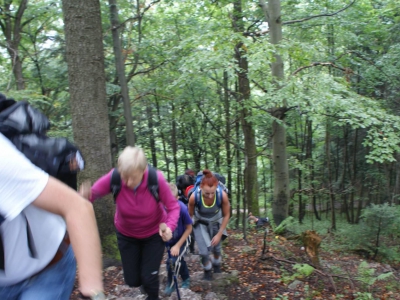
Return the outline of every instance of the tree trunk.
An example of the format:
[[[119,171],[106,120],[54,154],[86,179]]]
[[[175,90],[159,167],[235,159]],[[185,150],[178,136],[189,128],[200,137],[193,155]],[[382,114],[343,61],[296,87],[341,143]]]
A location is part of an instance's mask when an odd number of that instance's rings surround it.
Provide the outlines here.
[[[328,187],[330,203],[331,211],[331,228],[332,230],[336,230],[336,226],[335,205],[335,197],[333,187],[332,173],[331,169],[330,140],[330,131],[329,124],[327,124],[326,129],[325,147],[326,155],[326,170],[328,178]]]
[[[171,104],[172,115],[171,116],[172,122],[171,127],[172,125],[171,140],[171,144],[173,155],[174,170],[175,176],[176,178],[178,175],[178,155],[177,150],[178,152],[177,135],[177,125],[175,113],[175,106],[173,102]]]
[[[273,131],[273,155],[274,177],[275,178],[274,185],[274,197],[272,205],[272,213],[276,224],[280,224],[283,220],[287,218],[288,214],[289,206],[289,175],[288,164],[286,154],[286,131],[284,127],[280,123],[279,125],[275,120],[272,127]]]
[[[224,77],[223,81],[224,89],[224,101],[225,123],[225,138],[226,159],[227,167],[227,187],[230,192],[232,192],[232,167],[233,159],[231,151],[231,145],[229,139],[231,135],[231,117],[230,102],[228,90],[228,76],[227,72],[224,71]],[[232,210],[232,206],[231,204],[231,208]],[[232,216],[232,211],[231,214]]]
[[[103,43],[100,5],[99,0],[62,0],[66,46],[66,55],[68,66],[70,100],[74,141],[80,148],[86,160],[86,169],[80,174],[80,180],[96,180],[111,169],[111,159],[108,112],[104,66]],[[112,197],[108,197],[96,202],[94,206],[100,234],[102,241],[108,235],[114,233],[113,213],[114,207]]]
[[[272,133],[273,153],[272,157],[274,169],[274,197],[272,205],[272,212],[275,223],[278,225],[288,216],[288,212],[290,196],[289,183],[289,170],[286,149],[286,129],[282,123],[286,116],[286,100],[282,98],[282,107],[274,109],[273,116],[282,122],[273,121],[272,128]],[[276,45],[280,43],[282,39],[282,30],[281,9],[280,0],[269,0],[267,7],[265,0],[260,0],[260,5],[264,12],[265,18],[269,25],[270,31],[270,40],[271,44]],[[283,62],[281,56],[277,53],[274,55],[275,61],[271,63],[271,72],[274,79],[275,86],[279,89],[281,84],[278,82],[284,78]]]
[[[355,215],[354,209],[355,205],[354,201],[355,195],[357,176],[357,156],[358,136],[358,129],[355,129],[354,135],[353,150],[352,162],[351,183],[351,191],[350,198],[351,212],[351,216],[352,224],[356,223],[357,222],[357,218]],[[361,199],[358,200],[361,201]]]
[[[166,178],[169,183],[171,179],[170,173],[170,169],[169,164],[170,166],[170,161],[167,150],[165,134],[164,133],[162,129],[160,132],[160,136],[162,144],[162,151],[166,168],[167,175]],[[158,124],[163,124],[163,122],[161,114],[160,104],[157,98],[156,99],[156,105],[158,120]]]
[[[266,216],[268,215],[267,205],[268,199],[268,193],[267,182],[267,178],[266,173],[267,175],[267,169],[264,157],[262,159],[263,172],[262,173],[263,189],[262,189],[264,197],[264,211],[263,215]]]
[[[247,201],[249,210],[255,215],[259,215],[258,189],[257,172],[257,154],[254,129],[248,118],[251,114],[250,110],[247,109],[244,104],[250,99],[250,84],[248,76],[248,63],[246,55],[245,45],[242,43],[238,43],[235,48],[235,55],[239,67],[238,78],[239,104],[241,108],[240,116],[244,139],[245,164],[244,173],[244,194]],[[232,24],[236,32],[244,32],[245,30],[243,20],[243,16],[241,0],[234,1],[234,7]]]
[[[240,125],[238,121],[236,121],[235,125],[236,145],[237,145],[236,152],[236,167],[237,171],[236,186],[236,211],[237,217],[236,224],[236,228],[239,228],[240,218],[241,213],[240,212],[240,201],[242,197],[242,191],[241,186],[242,182],[241,177],[242,171],[241,173],[242,168],[241,159],[241,152],[239,148],[240,142]]]
[[[157,168],[157,156],[156,143],[154,135],[154,131],[153,112],[150,102],[146,101],[145,106],[146,104],[146,112],[148,125],[149,139],[151,154],[152,161],[152,165],[156,168]]]
[[[399,205],[400,203],[400,154],[396,154],[395,173],[395,179],[393,191],[393,203]]]
[[[17,90],[25,90],[25,81],[23,77],[22,66],[22,60],[19,54],[19,47],[21,39],[21,34],[23,27],[28,24],[30,20],[22,23],[22,18],[25,11],[27,7],[28,0],[21,0],[16,13],[13,17],[11,10],[11,6],[16,6],[10,1],[6,1],[1,9],[2,13],[2,17],[0,19],[0,27],[6,39],[6,45],[7,51],[11,59],[12,70],[16,82],[16,86]]]
[[[303,176],[301,167],[300,169],[299,167],[297,170],[298,192],[299,190],[298,197],[298,217],[299,223],[303,223],[302,222],[305,215],[305,201],[303,201],[302,192],[302,176]],[[297,123],[295,123],[295,144],[297,149],[301,149],[301,153],[304,153],[305,143],[306,141],[303,139],[300,143],[300,140],[297,127]],[[302,131],[301,133],[303,137],[306,135],[306,130],[307,122],[303,130],[302,122],[300,122],[300,127]],[[298,161],[302,164],[304,163],[303,155],[297,154],[296,156]]]
[[[111,150],[112,164],[113,166],[117,166],[117,158],[119,150],[119,146],[118,139],[116,131],[116,129],[118,125],[118,118],[115,116],[111,115],[110,117],[109,115],[110,129],[110,140]],[[110,97],[109,102],[109,106],[112,112],[116,111],[119,105],[120,101],[120,95],[115,94]]]
[[[125,67],[124,62],[122,56],[121,46],[119,34],[119,27],[120,25],[118,15],[118,10],[116,0],[109,0],[110,15],[111,27],[113,42],[113,46],[115,59],[115,63],[122,95],[124,107],[124,112],[126,131],[126,144],[130,146],[134,146],[135,142],[133,127],[133,121],[128,89],[127,82],[125,74]]]
[[[348,166],[347,167],[348,161],[348,131],[346,125],[343,129],[343,148],[342,153],[343,151],[342,159],[343,163],[342,170],[342,174],[341,183],[340,187],[343,192],[342,199],[343,205],[343,209],[341,210],[345,213],[348,223],[352,224],[353,223],[352,219],[350,215],[351,205],[349,208],[348,199],[348,194],[345,192],[346,188],[346,177]]]
[[[314,162],[312,153],[313,151],[313,141],[312,143],[313,138],[312,121],[308,119],[307,118],[306,124],[307,132],[306,153],[306,160],[308,161],[309,165],[309,170],[310,174],[309,179],[308,177],[310,183],[311,181],[311,197],[313,212],[317,220],[321,220],[320,216],[319,216],[316,204],[316,196],[314,179],[315,177]]]

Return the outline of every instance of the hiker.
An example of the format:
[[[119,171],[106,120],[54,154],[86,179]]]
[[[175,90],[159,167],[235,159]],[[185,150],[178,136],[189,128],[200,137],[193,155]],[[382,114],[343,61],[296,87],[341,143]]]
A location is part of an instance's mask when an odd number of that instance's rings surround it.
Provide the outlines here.
[[[193,188],[195,181],[195,174],[193,170],[191,169],[186,169],[184,174],[177,177],[176,180],[176,185],[178,189],[179,200],[187,206],[188,204],[188,194],[189,190]],[[195,240],[193,230],[191,233],[190,246],[189,244],[190,253],[194,254],[195,250]]]
[[[189,189],[194,186],[195,180],[194,171],[190,169],[186,169],[184,174],[183,175],[179,175],[176,179],[176,184],[178,191],[179,200],[185,204],[186,205],[188,204],[188,200],[187,196],[188,189]]]
[[[176,185],[170,182],[169,186],[172,193],[178,201],[180,208],[180,216],[178,222],[177,227],[173,233],[172,239],[167,243],[168,257],[166,263],[168,275],[167,285],[164,291],[166,295],[170,296],[176,287],[177,289],[177,282],[175,276],[180,275],[182,280],[182,288],[190,289],[190,277],[188,268],[186,263],[184,257],[188,244],[187,240],[192,231],[192,220],[189,215],[187,207],[183,203],[179,201],[178,190]]]
[[[256,228],[260,228],[264,226],[264,225],[269,223],[269,218],[267,217],[265,218],[254,216],[253,215],[250,211],[248,215],[248,219],[251,223],[255,223],[256,224]]]
[[[4,135],[0,133],[0,270],[0,299],[15,300],[19,299],[30,300],[52,300],[56,299],[68,300],[73,289],[76,271],[76,261],[79,267],[79,286],[82,294],[93,299],[106,299],[103,292],[101,256],[100,242],[92,205],[86,201],[73,190],[32,164]]]
[[[159,270],[165,247],[164,242],[170,240],[177,225],[180,208],[161,172],[156,170],[148,165],[146,156],[141,148],[128,146],[123,150],[118,159],[118,174],[114,169],[97,180],[91,188],[86,183],[81,186],[80,193],[92,202],[106,195],[111,193],[111,184],[113,175],[117,174],[121,184],[119,193],[115,196],[116,208],[114,221],[118,243],[119,250],[121,257],[125,282],[131,287],[139,287],[147,293],[149,300],[158,299],[159,289]],[[148,181],[152,176],[153,172],[157,182],[156,191],[148,188]],[[166,223],[167,227],[165,231],[160,231],[159,223]]]
[[[221,266],[221,241],[227,237],[226,229],[230,216],[230,205],[227,193],[220,187],[218,179],[211,171],[206,169],[203,172],[199,187],[199,192],[195,191],[190,195],[188,208],[190,216],[194,218],[194,232],[200,255],[204,271],[204,280],[212,280],[212,268],[215,273],[221,273],[220,264]],[[209,256],[210,252],[214,253],[210,260]]]

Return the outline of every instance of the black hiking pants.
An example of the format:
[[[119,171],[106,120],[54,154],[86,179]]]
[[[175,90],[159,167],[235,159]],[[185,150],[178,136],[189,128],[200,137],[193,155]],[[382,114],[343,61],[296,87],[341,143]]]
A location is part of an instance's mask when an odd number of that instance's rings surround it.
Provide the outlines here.
[[[147,294],[149,300],[154,300],[158,299],[159,291],[159,270],[165,247],[165,245],[162,239],[158,233],[147,238],[139,239],[125,236],[117,231],[118,247],[120,252],[122,263],[125,283],[131,287],[136,287],[143,286],[144,290]]]

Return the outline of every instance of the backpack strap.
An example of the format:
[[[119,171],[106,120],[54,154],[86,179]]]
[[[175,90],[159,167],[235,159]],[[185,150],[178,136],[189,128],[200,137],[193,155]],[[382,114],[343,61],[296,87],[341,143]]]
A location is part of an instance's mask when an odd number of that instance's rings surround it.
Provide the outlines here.
[[[4,272],[5,266],[5,257],[3,241],[1,234],[0,235],[0,270],[3,270]]]
[[[110,190],[113,195],[114,199],[114,204],[116,201],[116,199],[121,189],[121,178],[117,168],[114,168],[114,169],[111,176],[110,186]]]
[[[160,201],[159,196],[159,190],[158,181],[157,170],[153,167],[149,165],[148,168],[148,175],[147,186],[149,190],[155,199],[157,203]],[[114,168],[113,173],[112,171],[110,186],[110,190],[113,195],[114,199],[114,203],[121,189],[121,178],[119,172],[117,168]]]
[[[193,192],[195,195],[195,208],[196,206],[199,210],[200,209],[201,197],[201,192],[200,188],[198,188],[193,191]]]
[[[149,165],[148,166],[148,178],[147,185],[149,190],[155,199],[157,203],[160,201],[159,194],[158,178],[157,173],[157,169]]]
[[[220,209],[222,205],[223,189],[218,185],[216,192],[216,204]],[[198,189],[194,191],[195,195],[195,206],[198,208],[200,208],[201,202],[201,191],[199,187]]]
[[[221,208],[222,204],[223,192],[223,190],[219,184],[216,191],[216,203],[219,208]]]

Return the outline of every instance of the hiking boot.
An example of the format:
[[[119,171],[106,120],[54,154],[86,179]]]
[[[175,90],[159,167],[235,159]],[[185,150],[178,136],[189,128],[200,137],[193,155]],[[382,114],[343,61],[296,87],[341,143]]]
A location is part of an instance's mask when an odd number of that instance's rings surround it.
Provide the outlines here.
[[[221,265],[213,265],[214,274],[215,273],[222,273],[220,266]]]
[[[144,295],[147,295],[146,290],[145,292],[144,288],[142,284],[139,288],[141,293]]]
[[[167,285],[164,291],[165,295],[170,296],[173,292],[175,288],[175,284],[174,283],[171,287],[171,283],[167,283]]]
[[[182,282],[181,288],[188,289],[190,288],[190,278],[188,278]]]
[[[211,281],[212,279],[212,270],[204,270],[204,275],[203,280],[206,280]]]

